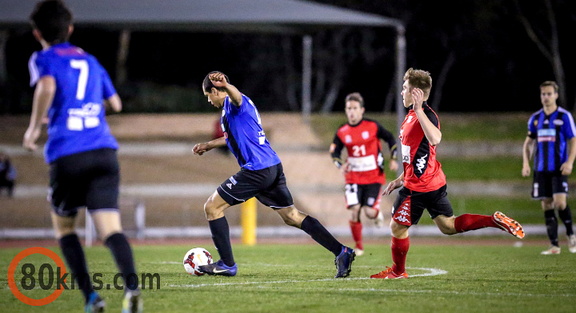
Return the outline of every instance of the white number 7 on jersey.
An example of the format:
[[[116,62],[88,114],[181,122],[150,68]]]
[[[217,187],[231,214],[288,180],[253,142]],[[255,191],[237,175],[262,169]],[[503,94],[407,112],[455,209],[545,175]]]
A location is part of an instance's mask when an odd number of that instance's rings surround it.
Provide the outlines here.
[[[71,60],[70,65],[72,68],[80,70],[80,73],[78,77],[78,82],[77,86],[76,99],[81,100],[83,100],[85,96],[86,87],[88,78],[89,70],[88,64],[86,60]]]

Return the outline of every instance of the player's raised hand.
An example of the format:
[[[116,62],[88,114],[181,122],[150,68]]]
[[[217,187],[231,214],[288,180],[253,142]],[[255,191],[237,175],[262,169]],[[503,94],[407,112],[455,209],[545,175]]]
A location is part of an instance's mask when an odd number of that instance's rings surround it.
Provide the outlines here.
[[[414,110],[422,109],[422,107],[424,99],[424,93],[422,89],[418,88],[413,88],[411,91],[412,98],[414,105]]]
[[[211,74],[210,73],[209,78],[210,80],[215,87],[222,87],[226,86],[227,83],[225,74],[224,74],[220,72],[216,72]]]

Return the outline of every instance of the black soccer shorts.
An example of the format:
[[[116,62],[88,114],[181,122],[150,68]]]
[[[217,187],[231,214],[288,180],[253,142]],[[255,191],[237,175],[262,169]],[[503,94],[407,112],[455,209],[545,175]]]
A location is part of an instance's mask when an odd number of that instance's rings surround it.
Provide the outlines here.
[[[449,217],[453,216],[453,209],[450,202],[447,197],[447,187],[445,184],[444,186],[435,191],[427,192],[419,192],[413,191],[404,187],[400,189],[392,209],[392,219],[398,223],[407,226],[416,225],[419,221],[424,211],[427,210],[431,218],[433,219],[440,215],[443,215]]]
[[[56,214],[65,217],[76,216],[79,208],[85,207],[89,210],[118,210],[119,185],[120,179],[118,158],[114,149],[98,149],[69,155],[59,158],[50,164],[50,182],[51,192],[49,198]]]
[[[532,192],[531,196],[535,199],[552,198],[553,194],[562,193],[568,193],[568,176],[562,175],[560,171],[554,172],[545,172],[535,171],[533,177],[533,181]]]
[[[228,204],[233,205],[241,203],[253,197],[255,197],[263,204],[274,209],[278,209],[288,207],[294,204],[291,194],[286,184],[286,180],[281,162],[279,164],[260,170],[247,170],[243,168],[237,173],[225,181],[217,188],[217,192]]]

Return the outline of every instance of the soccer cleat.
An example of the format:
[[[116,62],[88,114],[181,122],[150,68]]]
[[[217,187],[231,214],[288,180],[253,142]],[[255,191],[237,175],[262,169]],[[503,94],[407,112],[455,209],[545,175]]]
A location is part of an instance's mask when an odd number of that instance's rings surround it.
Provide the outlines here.
[[[85,312],[88,313],[99,313],[104,312],[104,309],[106,305],[105,301],[94,291],[89,295],[89,296],[88,300],[85,305]]]
[[[139,290],[126,290],[122,304],[122,313],[142,313],[143,311],[143,303],[140,292]]]
[[[384,225],[384,216],[381,210],[379,210],[378,214],[375,219],[374,222],[376,227],[378,228],[382,228]]]
[[[568,241],[569,251],[572,253],[576,253],[576,236],[575,234],[571,234],[573,235],[568,236]]]
[[[392,268],[388,267],[386,267],[386,269],[376,274],[370,276],[370,278],[379,279],[399,279],[408,278],[409,276],[406,272],[400,273],[402,274],[397,274],[393,272]]]
[[[561,253],[561,248],[556,246],[550,246],[550,248],[541,252],[540,254],[543,255],[556,255]]]
[[[229,266],[225,265],[223,261],[219,260],[218,262],[210,264],[199,266],[199,271],[209,275],[235,276],[237,272],[237,264],[232,265],[234,266]]]
[[[356,256],[362,256],[364,254],[364,250],[362,249],[355,248],[354,251]]]
[[[508,232],[514,236],[520,239],[524,238],[525,234],[521,225],[515,220],[507,216],[501,212],[498,211],[493,214],[492,218],[495,223],[504,230]]]
[[[343,246],[341,251],[339,255],[335,259],[335,263],[337,271],[335,278],[347,277],[351,271],[351,267],[356,255],[353,249],[349,247]]]

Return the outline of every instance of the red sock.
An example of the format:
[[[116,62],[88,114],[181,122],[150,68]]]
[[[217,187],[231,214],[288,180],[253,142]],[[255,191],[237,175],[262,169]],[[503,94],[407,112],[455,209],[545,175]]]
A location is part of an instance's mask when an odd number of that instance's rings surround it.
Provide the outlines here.
[[[363,227],[361,222],[359,222],[349,221],[353,239],[355,243],[357,249],[364,250],[363,248],[362,235],[362,231]]]
[[[409,249],[410,243],[409,237],[402,239],[397,238],[392,236],[391,252],[392,250],[392,259],[393,263],[392,267],[393,273],[400,274],[405,272],[405,267],[406,257]]]
[[[485,215],[469,214],[464,214],[457,217],[454,222],[454,226],[457,232],[460,233],[472,230],[489,227],[494,227],[498,228],[499,227],[493,220],[492,216]]]

